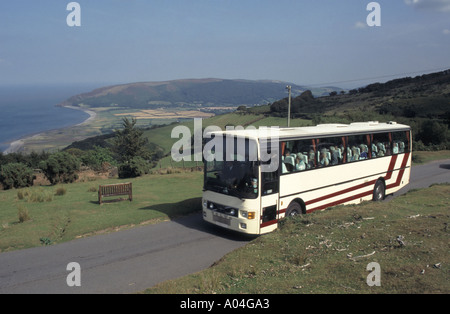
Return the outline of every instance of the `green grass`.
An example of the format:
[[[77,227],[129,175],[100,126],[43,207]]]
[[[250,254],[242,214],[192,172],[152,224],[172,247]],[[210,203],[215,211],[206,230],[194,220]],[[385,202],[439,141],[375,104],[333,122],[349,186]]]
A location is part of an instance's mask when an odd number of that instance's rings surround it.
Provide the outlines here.
[[[446,159],[450,159],[450,150],[443,150],[441,151],[413,151],[414,160],[413,160],[415,164],[423,164],[434,161],[439,160]]]
[[[165,282],[146,290],[145,293],[184,293],[189,294],[204,293],[249,294],[346,293],[450,293],[450,274],[449,233],[450,185],[437,185],[428,189],[413,191],[388,202],[375,203],[369,202],[358,205],[336,207],[325,211],[285,220],[275,232],[260,237],[252,241],[244,247],[230,253],[206,270],[175,280]],[[381,286],[369,287],[366,282],[370,272],[365,269],[370,262],[378,262],[381,269]],[[398,236],[403,236],[403,246],[397,240]]]
[[[40,239],[45,238],[50,239],[52,244],[71,240],[81,236],[85,236],[125,228],[144,223],[154,223],[201,209],[202,172],[187,172],[168,175],[153,174],[130,180],[102,180],[64,185],[36,187],[18,190],[0,191],[0,252],[32,247],[42,245]],[[133,202],[125,201],[98,205],[98,185],[118,182],[133,182]]]

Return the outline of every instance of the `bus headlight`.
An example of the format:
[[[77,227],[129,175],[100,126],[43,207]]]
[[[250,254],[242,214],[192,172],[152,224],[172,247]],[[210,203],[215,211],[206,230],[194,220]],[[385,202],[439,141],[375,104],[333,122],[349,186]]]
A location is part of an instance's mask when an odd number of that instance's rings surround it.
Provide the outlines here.
[[[253,211],[248,212],[246,211],[241,211],[242,218],[243,217],[249,219],[255,219],[255,212]]]

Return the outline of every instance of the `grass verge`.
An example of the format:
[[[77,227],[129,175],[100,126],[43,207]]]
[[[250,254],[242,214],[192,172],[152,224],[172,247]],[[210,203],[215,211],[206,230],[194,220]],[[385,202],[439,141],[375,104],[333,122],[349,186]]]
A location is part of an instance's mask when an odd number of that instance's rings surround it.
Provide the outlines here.
[[[450,185],[436,185],[427,189],[413,191],[388,202],[375,203],[369,202],[358,205],[341,206],[291,219],[286,219],[276,231],[258,238],[242,248],[230,253],[206,270],[175,280],[165,282],[146,290],[145,293],[184,293],[188,294],[209,293],[291,294],[296,293],[450,293],[449,223],[450,211]],[[381,268],[380,278],[381,286],[368,286],[367,279],[371,272],[366,269],[370,262],[377,262]]]
[[[439,151],[413,151],[414,160],[414,164],[423,164],[437,160],[450,159],[450,150],[443,150]]]

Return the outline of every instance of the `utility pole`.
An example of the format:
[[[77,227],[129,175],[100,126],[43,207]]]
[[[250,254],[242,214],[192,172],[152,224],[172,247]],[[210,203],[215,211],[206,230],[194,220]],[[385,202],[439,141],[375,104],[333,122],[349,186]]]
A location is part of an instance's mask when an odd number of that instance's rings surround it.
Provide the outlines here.
[[[285,87],[287,88],[285,89],[287,89],[289,93],[288,102],[288,112],[287,123],[287,127],[290,127],[290,119],[291,103],[291,86],[289,85]]]

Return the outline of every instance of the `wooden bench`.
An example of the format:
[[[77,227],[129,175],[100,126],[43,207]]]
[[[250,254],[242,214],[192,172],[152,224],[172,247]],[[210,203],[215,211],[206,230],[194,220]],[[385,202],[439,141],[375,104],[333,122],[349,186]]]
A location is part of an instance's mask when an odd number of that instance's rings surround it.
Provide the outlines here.
[[[125,200],[124,198],[112,200],[106,201],[103,200],[104,197],[108,197],[117,196],[128,195],[128,200],[132,202],[132,183],[118,183],[120,184],[100,185],[99,188],[98,193],[99,203],[100,205],[104,202],[118,201]]]

